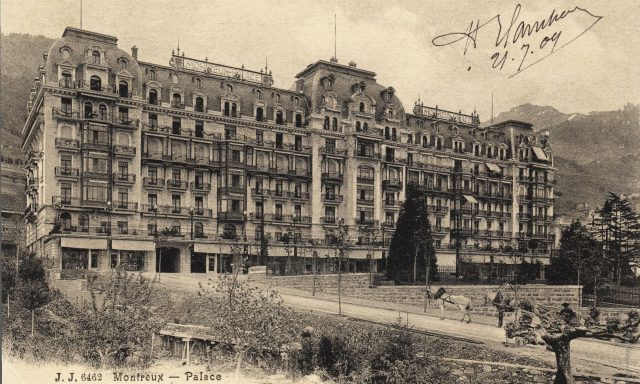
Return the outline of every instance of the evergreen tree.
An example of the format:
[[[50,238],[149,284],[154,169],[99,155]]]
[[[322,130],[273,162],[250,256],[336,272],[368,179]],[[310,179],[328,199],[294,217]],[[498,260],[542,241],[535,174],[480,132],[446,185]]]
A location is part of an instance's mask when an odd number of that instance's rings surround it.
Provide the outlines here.
[[[546,275],[550,283],[555,284],[576,284],[589,285],[599,278],[605,268],[605,260],[600,255],[598,242],[591,236],[587,228],[578,221],[574,221],[568,228],[563,231],[558,251],[548,267]],[[580,273],[580,282],[578,282],[578,273]]]
[[[426,275],[426,265],[429,265],[429,279],[434,280],[437,276],[437,264],[429,219],[428,208],[426,197],[414,184],[408,184],[405,201],[402,206],[396,226],[396,230],[391,241],[388,258],[387,275],[397,281],[425,281]]]

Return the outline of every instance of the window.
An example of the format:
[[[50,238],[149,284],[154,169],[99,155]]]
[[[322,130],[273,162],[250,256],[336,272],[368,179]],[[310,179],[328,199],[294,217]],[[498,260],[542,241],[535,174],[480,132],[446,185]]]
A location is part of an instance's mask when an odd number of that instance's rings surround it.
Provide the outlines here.
[[[234,225],[230,224],[226,224],[223,228],[223,238],[228,239],[235,239],[236,237],[236,230]]]
[[[257,129],[255,133],[256,135],[256,143],[260,145],[263,143],[263,131],[258,130]]]
[[[60,184],[61,198],[61,203],[64,204],[71,204],[71,200],[72,190],[71,184],[67,182],[63,182]]]
[[[282,180],[276,180],[276,185],[275,183],[276,190],[275,188],[276,196],[282,196],[283,192],[283,184]]]
[[[201,97],[196,97],[195,102],[195,108],[194,106],[195,111],[199,112],[203,112],[204,110],[204,99]]]
[[[89,217],[85,214],[80,214],[78,221],[79,231],[82,232],[89,232]]]
[[[241,203],[240,200],[232,200],[231,203],[231,210],[234,212],[239,212],[241,211],[240,204]]]
[[[328,130],[330,129],[330,118],[326,116],[324,119],[323,128],[323,129]]]
[[[181,133],[181,118],[177,117],[174,117],[172,121],[172,134],[176,135],[180,135]]]
[[[125,179],[125,181],[128,177],[128,162],[123,161],[119,161],[121,162],[118,162],[118,172],[120,179]]]
[[[150,69],[148,73],[149,75],[149,79],[152,80],[156,80],[156,74],[155,70],[151,69]]]
[[[283,220],[283,209],[282,204],[276,204],[275,207],[275,220],[277,220],[279,221]]]
[[[335,116],[332,120],[332,130],[334,131],[338,131],[338,120]]]
[[[157,183],[157,168],[155,167],[149,167],[148,172],[148,177],[152,185]]]
[[[335,200],[335,186],[326,186],[325,189],[325,198],[328,200]]]
[[[61,101],[61,110],[63,114],[68,116],[72,114],[72,100],[69,98],[62,98]]]
[[[335,222],[335,207],[331,206],[332,207],[325,207],[325,222]]]
[[[100,91],[102,90],[101,85],[101,78],[97,76],[92,76],[90,79],[90,90],[96,91]]]
[[[199,138],[203,138],[204,136],[204,122],[200,120],[196,120],[195,125],[195,136]]]
[[[356,121],[355,127],[356,131],[356,132],[360,132],[361,130],[361,125],[360,121]]]
[[[335,152],[336,144],[336,140],[334,139],[325,139],[325,145],[328,153],[333,153]]]
[[[302,149],[302,136],[295,136],[295,150],[297,151],[301,151]]]
[[[229,116],[230,114],[230,103],[225,101],[223,111],[224,116]]]
[[[255,182],[256,188],[256,192],[257,194],[261,194],[263,190],[263,180],[260,178],[256,178],[256,184]]]
[[[69,88],[72,86],[72,78],[71,73],[70,73],[66,71],[62,73],[62,78],[60,84],[62,87]]]
[[[294,208],[294,220],[299,222],[302,218],[302,206],[300,205],[295,205]]]
[[[158,94],[157,90],[153,89],[149,90],[149,103],[154,105],[158,105]]]
[[[256,107],[256,120],[259,121],[263,121],[264,117],[264,110],[262,107],[258,107],[257,109]]]
[[[61,164],[61,170],[63,175],[70,175],[72,171],[71,169],[72,167],[72,156],[67,154],[63,154],[62,156],[61,154],[61,161],[60,166]]]
[[[158,126],[158,118],[157,114],[153,113],[148,114],[149,126],[153,128],[157,128]]]
[[[413,144],[413,135],[411,134],[409,134],[407,138],[407,143],[412,144]]]
[[[155,223],[148,223],[147,227],[147,231],[148,235],[156,235],[157,233],[157,224]]]
[[[107,114],[107,109],[106,105],[102,104],[100,104],[99,107],[99,113],[98,113],[100,120],[106,121],[108,117]]]
[[[255,230],[255,240],[260,240],[262,239],[262,235],[263,231],[262,232],[262,227],[258,226]]]
[[[232,103],[231,106],[231,117],[237,117],[237,107],[236,103]]]
[[[86,186],[86,200],[91,201],[105,203],[103,202],[107,202],[107,188],[103,186]]]
[[[202,215],[204,212],[204,201],[202,196],[195,196],[194,202],[195,200],[195,213],[199,215]]]
[[[181,96],[179,93],[173,93],[172,98],[172,107],[176,108],[180,108],[182,107]]]
[[[232,187],[237,188],[241,186],[241,180],[240,175],[231,175],[231,183]]]
[[[181,196],[179,195],[172,195],[172,205],[173,213],[180,213],[181,211]]]
[[[366,122],[364,123],[363,124],[363,132],[368,132],[368,123]]]
[[[395,150],[392,148],[386,148],[385,159],[385,160],[390,162],[394,161],[395,155]]]
[[[255,202],[255,214],[257,218],[262,218],[262,217],[264,210],[263,206],[263,202],[259,201]]]
[[[299,127],[298,128],[302,127],[302,115],[298,113],[298,114],[295,115],[295,127]]]
[[[204,237],[203,224],[199,222],[196,222],[194,225],[194,236],[198,238],[202,238]]]
[[[128,190],[126,189],[118,189],[118,207],[122,209],[127,209],[128,207]]]
[[[225,126],[225,139],[228,140],[232,140],[236,139],[236,127],[232,126]]]
[[[173,169],[172,172],[172,176],[174,184],[175,185],[180,185],[181,183],[181,170],[179,169]]]
[[[124,107],[119,107],[119,122],[122,124],[127,124],[129,123],[128,108]]]
[[[202,84],[202,80],[199,78],[197,78],[195,79],[196,85],[197,88],[201,88]]]
[[[385,215],[385,224],[389,226],[393,226],[395,224],[394,213],[392,212],[386,212]]]
[[[276,148],[281,149],[283,148],[283,134],[281,133],[276,133]]]
[[[408,153],[407,156],[407,163],[409,166],[413,165],[413,155],[412,153]]]
[[[155,194],[148,194],[148,199],[149,211],[155,211],[157,208],[157,195]]]
[[[84,117],[87,118],[92,118],[93,116],[93,104],[90,102],[85,102],[84,105]]]
[[[240,150],[232,150],[231,153],[231,161],[236,162],[241,162]]]
[[[118,90],[119,88],[119,96],[122,97],[129,97],[128,84],[126,81],[121,81],[120,80]]]
[[[365,112],[365,104],[364,102],[360,102],[359,107],[359,112]]]
[[[117,223],[118,229],[118,233],[121,234],[128,234],[128,222],[126,221],[118,221]]]
[[[95,49],[92,53],[92,56],[93,64],[101,64],[101,56],[99,51],[95,51]]]
[[[276,113],[276,124],[284,124],[284,119],[283,115],[284,115],[282,111],[280,110],[279,109]]]

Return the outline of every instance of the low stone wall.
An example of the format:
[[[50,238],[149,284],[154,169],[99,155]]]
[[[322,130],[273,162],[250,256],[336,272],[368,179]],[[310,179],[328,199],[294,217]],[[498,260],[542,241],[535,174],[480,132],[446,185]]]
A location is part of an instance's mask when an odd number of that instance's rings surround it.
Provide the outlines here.
[[[345,296],[385,302],[420,306],[424,305],[425,288],[420,286],[385,286],[369,287],[370,276],[366,274],[343,274],[342,279],[342,289]],[[560,308],[562,303],[568,303],[575,309],[578,303],[579,286],[522,285],[519,289],[519,297],[531,299],[540,304],[554,308]],[[461,295],[467,297],[471,300],[471,313],[495,316],[496,309],[491,303],[485,304],[484,296],[498,288],[498,285],[457,285],[451,286],[443,285],[446,291],[454,295]],[[272,285],[311,291],[313,284],[313,275],[291,276],[258,276],[250,275],[248,280]],[[316,291],[331,294],[337,294],[337,275],[317,275],[316,280]],[[503,293],[507,296],[514,296],[513,292],[503,287]],[[431,299],[431,308],[438,308],[437,301]],[[433,293],[441,286],[436,284],[431,287]]]

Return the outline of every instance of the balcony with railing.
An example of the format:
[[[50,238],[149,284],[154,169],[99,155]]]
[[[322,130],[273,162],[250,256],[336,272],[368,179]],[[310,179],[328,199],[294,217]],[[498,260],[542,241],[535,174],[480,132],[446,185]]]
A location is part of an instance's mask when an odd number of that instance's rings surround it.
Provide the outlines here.
[[[382,201],[385,208],[399,208],[401,204],[398,200],[392,199],[386,199]]]
[[[365,219],[360,218],[356,218],[355,222],[356,222],[357,225],[366,226],[371,226],[375,227],[379,225],[379,221],[371,218],[363,218]]]
[[[245,187],[242,185],[230,185],[232,186],[220,187],[218,189],[218,193],[219,195],[240,194],[244,194],[245,192]]]
[[[359,175],[358,173],[357,180],[356,178],[358,184],[367,184],[371,185],[374,184],[374,175],[372,174],[360,173]]]
[[[347,150],[345,149],[340,149],[332,147],[320,147],[319,150],[320,155],[332,155],[339,156],[343,157],[347,155]]]
[[[188,188],[189,183],[186,181],[181,180],[177,179],[167,179],[166,182],[167,188],[171,190],[187,190]]]
[[[113,209],[116,210],[133,211],[137,211],[138,207],[138,203],[136,202],[118,201],[114,201],[113,204]]]
[[[354,156],[361,158],[376,159],[380,159],[381,157],[380,152],[373,150],[360,150],[356,149],[355,151],[354,149]]]
[[[379,139],[383,138],[383,134],[384,132],[382,129],[378,128],[369,127],[366,129],[362,128],[358,129],[354,129],[353,132],[354,133],[359,136],[363,136],[366,137]]]
[[[326,225],[336,225],[338,224],[338,220],[336,217],[332,216],[324,216],[326,217],[321,217],[321,222]]]
[[[342,203],[343,199],[344,199],[343,195],[339,195],[327,193],[326,193],[322,195],[322,201],[326,203]]]
[[[152,188],[163,189],[165,185],[165,179],[161,179],[153,177],[144,177],[143,180],[143,186],[148,188]]]
[[[366,199],[357,198],[356,202],[357,202],[358,205],[373,206],[375,202],[373,198],[364,198]]]
[[[388,189],[402,189],[403,183],[402,185],[402,180],[398,178],[389,178],[384,180],[383,181],[383,188]]]
[[[105,134],[104,136],[98,139],[86,138],[83,142],[83,146],[87,149],[89,149],[105,151],[109,150],[109,147],[110,143],[108,137],[107,138]]]
[[[61,108],[53,107],[52,110],[52,114],[54,118],[68,120],[78,120],[80,119],[80,115],[79,111],[75,111],[71,108]]]
[[[113,151],[116,156],[125,157],[134,157],[136,153],[136,147],[132,146],[122,145],[114,145],[113,147]]]
[[[196,182],[191,182],[191,189],[192,191],[203,192],[209,192],[211,189],[211,185],[210,183]]]
[[[448,206],[438,205],[428,205],[427,207],[429,212],[437,214],[445,214],[448,212],[449,208]]]
[[[83,171],[83,176],[84,178],[97,179],[108,179],[109,177],[109,173],[108,173],[106,168],[104,169],[97,169],[93,168],[95,169],[90,169],[86,171]]]
[[[343,181],[343,176],[340,172],[334,171],[330,171],[328,172],[323,172],[321,176],[323,182],[342,183]]]
[[[162,160],[164,156],[163,156],[162,152],[143,152],[142,155],[142,159],[155,160]]]
[[[305,201],[310,199],[310,193],[308,192],[297,191],[293,191],[291,194],[291,198],[293,199],[300,200],[305,200]]]
[[[230,211],[226,211],[218,212],[218,217],[217,215],[218,220],[227,221],[244,221],[245,219],[245,214],[242,212],[235,211],[229,210]]]
[[[63,149],[71,149],[75,150],[79,149],[79,140],[75,139],[63,138],[56,138],[55,140],[55,144],[56,148]]]
[[[52,196],[52,203],[54,206],[57,205],[64,206],[79,207],[80,205],[80,198],[73,197],[69,196],[63,196]]]
[[[79,176],[79,169],[70,167],[61,166],[59,167],[55,167],[55,175],[60,178],[70,178],[77,179]]]
[[[532,216],[532,214],[530,213],[518,213],[517,215],[517,219],[520,220],[531,220]]]

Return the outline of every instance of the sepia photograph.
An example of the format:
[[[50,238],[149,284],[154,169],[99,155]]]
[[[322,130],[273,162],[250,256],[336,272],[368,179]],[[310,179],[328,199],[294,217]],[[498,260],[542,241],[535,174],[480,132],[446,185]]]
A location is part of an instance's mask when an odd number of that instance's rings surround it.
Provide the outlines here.
[[[0,0],[0,34],[1,382],[9,384],[117,383],[326,384],[640,384],[640,64],[640,2],[633,0],[450,1],[312,0],[291,1],[153,0]]]

